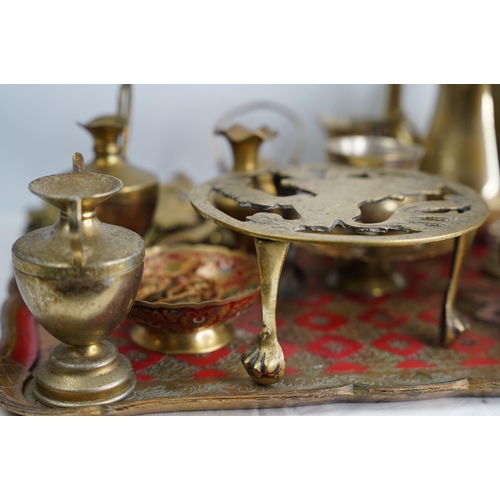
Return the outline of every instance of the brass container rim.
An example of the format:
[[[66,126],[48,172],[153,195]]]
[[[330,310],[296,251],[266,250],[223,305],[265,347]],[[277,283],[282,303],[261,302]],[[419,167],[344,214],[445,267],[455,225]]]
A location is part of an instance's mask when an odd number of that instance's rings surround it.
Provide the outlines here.
[[[319,121],[321,125],[327,129],[343,129],[341,128],[350,129],[354,125],[366,125],[389,124],[399,121],[400,117],[396,116],[383,117],[379,117],[372,115],[355,116],[343,115],[336,115],[334,116],[324,114],[319,116]]]
[[[89,130],[104,127],[110,127],[122,130],[126,127],[128,123],[128,119],[122,116],[118,115],[107,115],[103,116],[100,116],[86,123],[77,122],[78,125]]]
[[[392,137],[386,136],[348,135],[346,136],[331,138],[327,140],[327,151],[337,159],[347,161],[351,158],[376,158],[385,161],[400,161],[421,159],[425,154],[425,150],[424,146],[417,144],[411,144],[403,143]]]
[[[67,173],[55,174],[41,177],[34,180],[29,183],[28,188],[32,193],[41,198],[62,201],[70,199],[79,198],[87,200],[95,200],[106,197],[109,197],[118,192],[123,188],[123,182],[116,177],[106,174],[87,172],[80,173]],[[89,183],[90,178],[95,185],[100,182],[104,185],[101,190],[97,192],[89,190],[88,192],[75,192],[74,187],[66,193],[59,193],[53,190],[42,189],[42,185],[52,180],[70,183],[74,181],[78,182],[84,185]]]
[[[170,309],[174,310],[180,308],[200,309],[213,306],[221,306],[239,300],[256,295],[260,292],[260,282],[256,281],[250,285],[250,289],[233,296],[227,297],[223,299],[210,300],[198,302],[152,302],[145,300],[135,300],[134,305],[145,307],[152,309]],[[228,256],[238,256],[244,260],[249,264],[257,264],[255,257],[242,251],[229,249],[229,248],[216,245],[200,245],[178,244],[166,246],[159,245],[146,248],[145,260],[150,257],[162,252],[175,251],[190,251],[213,252],[222,253]]]

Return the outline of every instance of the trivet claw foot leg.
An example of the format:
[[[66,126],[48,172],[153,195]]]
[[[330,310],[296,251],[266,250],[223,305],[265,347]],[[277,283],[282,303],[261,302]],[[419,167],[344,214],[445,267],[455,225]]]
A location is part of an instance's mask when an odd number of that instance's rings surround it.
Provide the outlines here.
[[[256,382],[263,385],[270,385],[281,380],[285,371],[285,362],[283,352],[277,338],[276,315],[276,310],[279,282],[286,255],[289,247],[289,243],[255,238],[255,242],[260,273],[261,283],[262,317],[263,323],[259,334],[240,357],[245,369],[251,378]]]
[[[449,279],[445,295],[441,319],[439,343],[443,346],[447,346],[451,344],[458,334],[464,332],[469,326],[462,316],[455,310],[455,302],[458,290],[462,268],[465,257],[471,246],[475,236],[475,230],[456,238]]]

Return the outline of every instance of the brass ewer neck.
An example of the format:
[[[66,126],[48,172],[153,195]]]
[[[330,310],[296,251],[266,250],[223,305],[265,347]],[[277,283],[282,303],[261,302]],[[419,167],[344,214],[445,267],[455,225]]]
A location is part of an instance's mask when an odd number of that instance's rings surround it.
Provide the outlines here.
[[[233,154],[233,172],[252,172],[258,170],[258,152],[262,142],[274,139],[277,133],[265,126],[255,130],[249,130],[238,124],[237,124],[226,130],[217,129],[215,133],[226,137],[230,143]]]
[[[401,117],[402,113],[401,108],[401,91],[400,84],[389,84],[389,92],[388,99],[386,107],[386,116],[389,118],[397,119]]]
[[[124,84],[120,88],[117,114],[99,117],[86,124],[79,124],[91,133],[94,139],[94,151],[96,155],[95,161],[102,164],[117,165],[124,163],[118,160],[126,158],[129,138],[131,106],[132,102],[132,93],[130,84]]]

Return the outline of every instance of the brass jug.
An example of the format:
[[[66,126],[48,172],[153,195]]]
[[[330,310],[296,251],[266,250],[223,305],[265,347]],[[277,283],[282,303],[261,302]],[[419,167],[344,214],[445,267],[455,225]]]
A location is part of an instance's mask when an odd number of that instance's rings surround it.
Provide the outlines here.
[[[74,173],[52,175],[33,180],[29,186],[30,191],[60,210],[59,220],[53,225],[27,233],[16,241],[12,248],[12,256],[18,288],[27,306],[38,322],[61,343],[54,348],[49,358],[36,372],[34,394],[39,401],[51,406],[73,407],[107,403],[125,398],[134,388],[136,379],[129,361],[106,339],[125,318],[132,306],[141,283],[145,250],[142,238],[134,232],[124,228],[103,223],[96,217],[96,207],[121,189],[122,183],[119,179],[104,174],[86,173],[83,169],[83,158],[77,153],[74,157]]]
[[[277,136],[276,132],[265,126],[255,130],[249,130],[238,124],[236,124],[226,130],[216,129],[215,134],[223,136],[227,138],[230,144],[233,155],[233,160],[232,173],[255,172],[263,168],[258,161],[258,151],[263,142],[271,140]],[[215,205],[222,211],[236,219],[244,221],[246,217],[254,214],[256,210],[238,206],[235,201],[218,195],[215,200]],[[247,236],[239,233],[234,233],[234,235],[238,249],[250,253],[255,253],[255,248],[253,238]],[[271,194],[276,194],[276,191],[271,174],[264,173],[257,177],[255,182],[259,183],[259,188],[263,189]]]
[[[120,87],[118,110],[116,115],[99,117],[86,124],[79,124],[90,132],[94,139],[95,159],[87,166],[87,171],[111,175],[120,179],[123,183],[123,188],[119,193],[98,207],[97,212],[99,219],[106,223],[118,225],[133,230],[143,237],[152,226],[153,218],[157,204],[159,185],[157,176],[140,168],[134,166],[128,162],[127,155],[132,97],[131,85],[125,84]]]

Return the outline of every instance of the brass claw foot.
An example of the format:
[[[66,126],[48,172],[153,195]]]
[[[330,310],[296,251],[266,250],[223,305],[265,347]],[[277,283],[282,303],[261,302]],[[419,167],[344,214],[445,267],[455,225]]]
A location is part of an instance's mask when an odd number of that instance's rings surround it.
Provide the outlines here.
[[[255,238],[256,250],[259,266],[261,285],[262,313],[262,327],[258,335],[241,356],[241,360],[245,369],[251,378],[256,382],[263,385],[268,385],[278,382],[283,377],[285,370],[284,354],[277,338],[276,311],[278,289],[281,273],[289,246],[287,242],[274,241]]]
[[[261,332],[258,337],[250,344],[241,357],[241,360],[245,369],[251,378],[256,382],[263,385],[268,385],[276,383],[283,377],[285,370],[285,363],[283,351],[276,338],[266,332]]]
[[[470,325],[468,323],[461,314],[454,310],[452,312],[446,315],[443,319],[442,324],[444,328],[441,332],[441,344],[445,347],[449,346],[455,339],[458,334],[462,333],[469,328]]]

